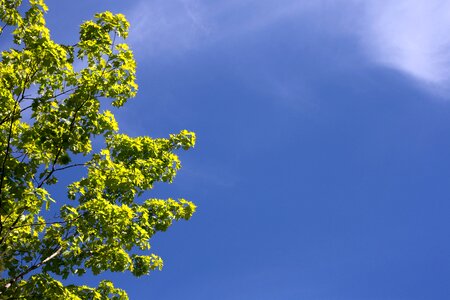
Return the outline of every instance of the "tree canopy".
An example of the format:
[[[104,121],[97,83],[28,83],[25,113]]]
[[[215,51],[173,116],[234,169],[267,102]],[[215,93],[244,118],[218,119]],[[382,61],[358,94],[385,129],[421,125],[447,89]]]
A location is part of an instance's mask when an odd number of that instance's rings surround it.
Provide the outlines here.
[[[195,133],[184,130],[167,138],[133,137],[119,133],[117,123],[111,110],[122,107],[128,100],[136,95],[135,64],[132,52],[124,41],[127,37],[129,24],[123,15],[106,12],[96,14],[93,19],[81,24],[78,39],[71,45],[60,44],[53,40],[45,21],[46,6],[43,0],[30,0],[26,3],[19,0],[0,0],[1,40],[8,47],[1,52],[0,71],[0,298],[29,299],[127,299],[126,293],[108,281],[103,281],[96,287],[65,285],[63,280],[70,276],[81,276],[88,271],[97,274],[107,271],[120,272],[129,271],[137,277],[163,267],[163,260],[155,254],[149,253],[151,237],[158,231],[165,231],[174,220],[189,219],[195,211],[195,204],[183,199],[144,199],[144,192],[150,190],[156,182],[172,182],[181,165],[175,150],[192,148],[195,143]],[[81,176],[66,187],[67,194],[52,192],[52,186],[69,173]]]

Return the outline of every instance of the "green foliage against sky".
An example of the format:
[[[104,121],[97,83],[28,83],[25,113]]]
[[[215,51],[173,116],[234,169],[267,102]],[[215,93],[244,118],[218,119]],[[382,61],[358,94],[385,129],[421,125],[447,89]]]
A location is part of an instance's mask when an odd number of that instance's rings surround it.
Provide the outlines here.
[[[183,199],[141,199],[143,192],[152,189],[154,182],[172,182],[181,163],[174,152],[179,149],[187,150],[195,145],[195,134],[184,130],[167,138],[133,137],[118,133],[118,125],[112,112],[102,108],[110,105],[119,108],[136,95],[135,64],[132,53],[123,41],[127,38],[128,23],[123,15],[106,12],[95,15],[94,19],[81,24],[79,39],[71,45],[62,45],[52,40],[44,18],[47,8],[43,1],[31,0],[27,3],[13,0],[0,0],[1,37],[3,45],[11,45],[1,53],[0,68],[0,240],[0,298],[29,299],[127,299],[126,293],[105,280],[96,288],[84,286],[64,285],[60,280],[72,275],[82,275],[88,270],[96,274],[106,271],[129,271],[136,276],[144,275],[155,269],[161,269],[163,263],[160,257],[154,254],[139,255],[150,248],[149,240],[157,231],[165,231],[174,220],[189,219],[195,211],[194,204]],[[52,195],[48,188],[70,172],[85,175],[67,187],[67,195]],[[92,143],[94,137],[104,141],[104,148],[94,153]]]

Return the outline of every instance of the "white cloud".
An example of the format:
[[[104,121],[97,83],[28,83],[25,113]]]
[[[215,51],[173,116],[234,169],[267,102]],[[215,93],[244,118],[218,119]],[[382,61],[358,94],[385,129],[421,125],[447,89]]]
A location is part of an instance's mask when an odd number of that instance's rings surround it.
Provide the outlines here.
[[[437,0],[372,0],[365,3],[365,7],[362,16],[361,29],[359,33],[364,48],[374,61],[401,71],[415,78],[432,85],[444,85],[450,81],[450,2]]]

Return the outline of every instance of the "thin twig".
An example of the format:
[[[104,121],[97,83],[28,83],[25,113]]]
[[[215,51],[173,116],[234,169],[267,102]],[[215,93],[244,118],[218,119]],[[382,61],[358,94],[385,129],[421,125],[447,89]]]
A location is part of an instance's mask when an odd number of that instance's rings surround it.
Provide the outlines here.
[[[10,228],[13,229],[25,227],[30,227],[44,225],[60,224],[71,223],[78,219],[82,215],[80,215],[78,216],[72,220],[66,221],[60,221],[46,222],[42,222],[26,224],[23,224],[16,226]]]
[[[0,36],[3,34],[4,30],[8,25],[6,22],[1,28],[0,32]]]
[[[38,188],[41,188],[43,185],[51,176],[56,170],[56,168],[55,167],[63,149],[63,144],[62,142],[60,146],[58,149],[54,159],[52,163],[52,167],[51,169],[42,181],[39,183]],[[83,101],[79,107],[75,110],[71,123],[69,127],[69,132],[73,132],[72,131],[75,125],[76,117],[78,113],[87,101],[91,99],[90,98],[89,96],[87,99]]]
[[[70,168],[81,166],[85,166],[90,164],[90,162],[85,162],[87,163],[81,163],[73,164],[68,166],[57,168],[55,168],[54,172],[64,170]]]

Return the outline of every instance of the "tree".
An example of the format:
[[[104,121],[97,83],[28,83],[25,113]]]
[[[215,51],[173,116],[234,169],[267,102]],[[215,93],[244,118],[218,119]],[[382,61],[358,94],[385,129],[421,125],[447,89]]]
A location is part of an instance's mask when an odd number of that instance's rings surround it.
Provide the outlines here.
[[[189,219],[195,211],[195,205],[183,199],[142,199],[155,182],[172,182],[181,165],[175,150],[194,147],[195,133],[184,130],[167,138],[132,137],[119,133],[113,113],[104,107],[121,107],[136,94],[135,63],[132,53],[124,41],[127,37],[128,23],[123,15],[107,12],[96,14],[93,20],[81,24],[78,42],[72,45],[59,44],[51,39],[49,30],[45,24],[46,5],[43,0],[29,0],[29,4],[18,0],[0,0],[1,38],[11,37],[11,41],[3,40],[3,46],[9,42],[10,48],[2,52],[0,63],[0,266],[0,298],[27,299],[127,299],[126,292],[103,280],[98,287],[64,285],[62,281],[70,275],[83,275],[87,270],[97,274],[107,271],[120,272],[129,271],[136,276],[144,275],[155,269],[161,269],[163,262],[159,256],[141,251],[150,249],[149,239],[157,232],[166,230],[174,220]],[[80,177],[66,187],[67,195],[51,193],[52,188],[67,172]],[[93,146],[93,141],[104,146],[101,150]]]

